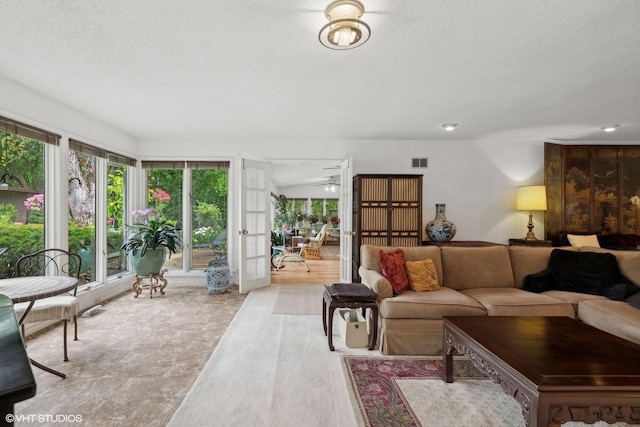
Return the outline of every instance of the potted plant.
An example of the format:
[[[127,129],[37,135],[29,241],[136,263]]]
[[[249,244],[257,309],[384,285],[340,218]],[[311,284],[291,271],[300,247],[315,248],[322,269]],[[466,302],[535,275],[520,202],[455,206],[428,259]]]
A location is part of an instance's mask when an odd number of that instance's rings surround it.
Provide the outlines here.
[[[120,247],[127,253],[131,253],[135,273],[139,276],[145,276],[159,274],[166,258],[166,251],[169,251],[169,258],[174,254],[178,252],[182,244],[181,237],[181,230],[178,229],[173,222],[159,216],[155,216],[154,212],[147,212],[148,218],[141,224],[137,224],[130,227],[132,231]]]
[[[283,251],[283,247],[285,246],[285,233],[272,230],[271,233],[271,237],[272,253],[281,252]]]
[[[319,216],[316,214],[311,214],[307,217],[311,225],[316,224],[319,220]]]
[[[298,228],[302,228],[303,226],[303,221],[304,221],[308,218],[308,214],[304,212],[300,211],[298,212],[296,212],[296,227]]]

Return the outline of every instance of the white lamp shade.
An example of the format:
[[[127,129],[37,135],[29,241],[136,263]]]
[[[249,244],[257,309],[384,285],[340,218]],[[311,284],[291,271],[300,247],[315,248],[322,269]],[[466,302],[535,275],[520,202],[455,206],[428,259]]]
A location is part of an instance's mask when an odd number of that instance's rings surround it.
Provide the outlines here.
[[[517,188],[516,203],[516,210],[533,211],[547,210],[546,195],[546,191],[545,186],[522,186]]]

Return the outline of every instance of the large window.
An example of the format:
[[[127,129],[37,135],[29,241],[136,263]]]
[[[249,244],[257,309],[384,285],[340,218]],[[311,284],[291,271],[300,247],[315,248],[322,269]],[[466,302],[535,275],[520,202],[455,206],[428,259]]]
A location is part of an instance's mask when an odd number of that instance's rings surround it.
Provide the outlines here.
[[[120,248],[124,240],[127,214],[129,210],[127,202],[128,198],[129,169],[127,165],[131,166],[135,165],[135,161],[115,154],[108,155],[106,196],[107,204],[107,270],[109,276],[115,275],[127,270],[126,258]]]
[[[0,181],[0,277],[15,277],[15,263],[20,256],[45,248],[45,218],[51,201],[47,196],[45,177],[45,160],[47,150],[54,151],[59,142],[60,136],[0,116],[0,152],[1,158],[0,171],[2,175]]]
[[[227,259],[227,218],[228,176],[229,162],[186,162],[191,174],[192,188],[191,192],[192,240],[192,268],[206,268],[210,260]]]
[[[86,147],[75,141],[70,141],[70,146],[68,154],[68,216],[69,250],[80,255],[82,262],[81,272],[84,276],[85,280],[91,282],[96,280],[96,167],[97,157],[87,152]]]
[[[184,166],[184,162],[153,162],[143,161],[143,166],[146,170],[147,188],[147,208],[152,210],[151,215],[156,215],[165,218],[179,229],[183,229],[182,210],[183,178]],[[182,248],[178,253],[171,255],[167,250],[167,258],[164,265],[165,269],[181,269],[183,266]]]
[[[86,143],[71,139],[69,143],[67,180],[68,184],[68,239],[70,251],[78,253],[82,260],[82,273],[86,282],[102,281],[106,277],[118,274],[126,269],[126,260],[120,250],[125,232],[126,205],[128,166],[135,166],[135,160],[101,149]],[[97,259],[102,256],[101,262]]]
[[[146,172],[148,199],[148,208],[171,221],[183,230],[183,246],[182,251],[167,258],[164,267],[170,270],[184,268],[185,270],[206,268],[210,260],[227,258],[227,218],[228,178],[229,162],[203,161],[180,161],[176,162],[156,161],[143,161],[142,165]],[[187,212],[183,218],[183,191],[188,191],[190,206],[187,206]]]

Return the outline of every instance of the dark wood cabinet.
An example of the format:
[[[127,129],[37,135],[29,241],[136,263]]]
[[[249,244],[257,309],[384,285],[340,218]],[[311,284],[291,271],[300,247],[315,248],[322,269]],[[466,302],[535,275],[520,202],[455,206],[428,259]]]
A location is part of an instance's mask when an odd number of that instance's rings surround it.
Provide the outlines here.
[[[548,247],[552,246],[552,240],[528,240],[519,238],[517,239],[509,239],[508,242],[509,246],[537,246]]]
[[[638,207],[633,206],[630,200],[631,196],[640,194],[640,145],[564,145],[552,143],[545,143],[545,184],[547,191],[547,208],[545,224],[546,238],[555,242],[559,242],[563,233],[638,234]]]
[[[352,241],[353,245],[352,275],[354,282],[359,282],[360,278],[357,271],[360,264],[360,245],[367,244],[385,246],[420,246],[422,241],[422,175],[367,175],[354,175],[353,182],[353,210],[352,227],[354,234]]]

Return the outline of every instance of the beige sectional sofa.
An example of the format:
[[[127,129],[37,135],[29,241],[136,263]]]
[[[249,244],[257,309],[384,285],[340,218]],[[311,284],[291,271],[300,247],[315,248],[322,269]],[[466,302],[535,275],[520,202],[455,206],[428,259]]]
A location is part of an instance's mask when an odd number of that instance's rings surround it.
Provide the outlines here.
[[[566,316],[574,318],[613,334],[640,344],[640,310],[626,302],[610,300],[602,296],[554,290],[538,293],[529,292],[522,289],[524,277],[546,269],[551,251],[556,248],[499,245],[482,247],[436,246],[403,247],[405,261],[433,260],[441,287],[434,291],[416,292],[409,290],[394,296],[391,284],[381,273],[380,250],[391,252],[397,248],[366,245],[361,246],[361,264],[358,270],[363,282],[378,294],[380,313],[380,329],[379,342],[381,353],[391,355],[434,355],[442,353],[442,316],[468,315],[475,316],[500,315]],[[561,247],[565,250],[601,252],[609,252],[615,255],[622,274],[640,288],[640,251],[617,251],[594,248]]]

